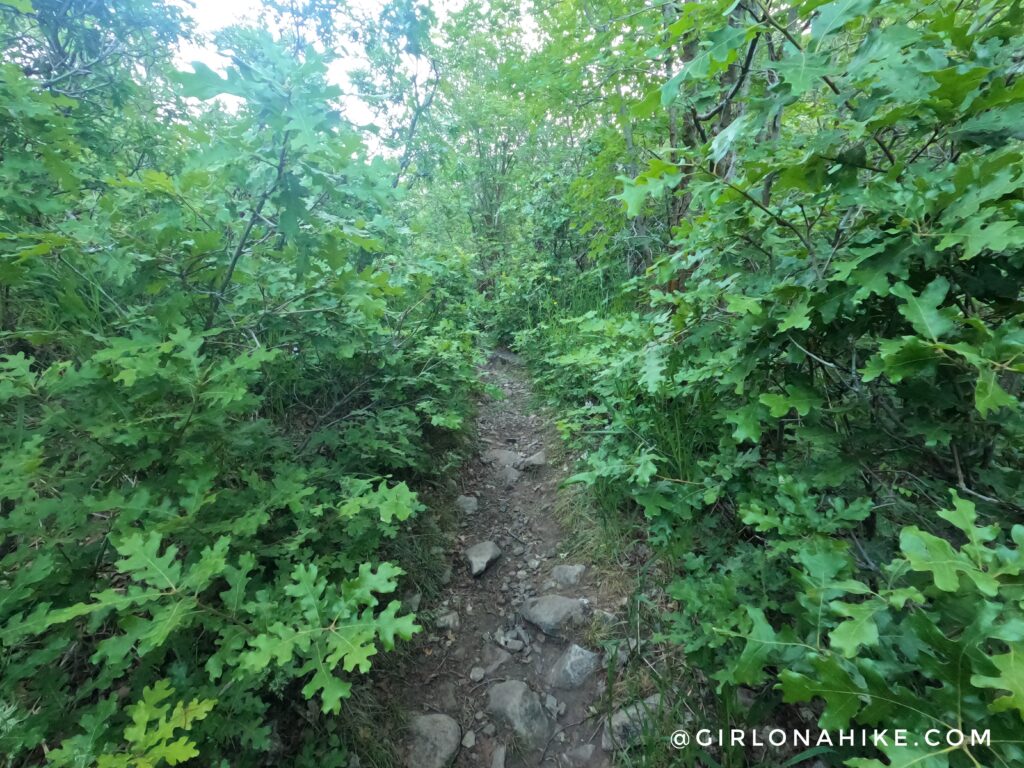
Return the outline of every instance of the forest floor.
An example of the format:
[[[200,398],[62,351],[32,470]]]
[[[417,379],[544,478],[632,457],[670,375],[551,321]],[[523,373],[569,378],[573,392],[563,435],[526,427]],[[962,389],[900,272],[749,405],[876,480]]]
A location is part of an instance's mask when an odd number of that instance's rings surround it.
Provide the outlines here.
[[[616,579],[584,559],[556,515],[560,486],[570,466],[556,466],[550,458],[558,452],[558,438],[543,417],[531,412],[529,384],[514,355],[498,351],[483,371],[484,381],[501,390],[503,398],[484,396],[478,410],[477,447],[461,471],[457,529],[450,551],[442,554],[452,569],[439,596],[419,608],[424,629],[397,675],[390,675],[385,695],[409,714],[402,754],[408,768],[558,766],[562,768],[598,768],[611,765],[611,742],[629,737],[637,717],[620,716],[614,729],[607,728],[601,705],[609,670],[618,667],[619,652],[612,661],[600,642],[616,625],[624,603]]]

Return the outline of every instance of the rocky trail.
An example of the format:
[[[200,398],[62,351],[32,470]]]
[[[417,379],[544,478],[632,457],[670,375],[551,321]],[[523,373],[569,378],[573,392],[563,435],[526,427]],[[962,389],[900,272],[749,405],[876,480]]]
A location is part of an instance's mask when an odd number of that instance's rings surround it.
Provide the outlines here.
[[[572,557],[567,533],[553,515],[558,488],[568,468],[552,466],[545,444],[547,425],[529,410],[529,387],[513,355],[496,353],[484,371],[485,380],[504,391],[504,399],[485,397],[480,404],[478,430],[479,450],[464,466],[456,506],[459,511],[458,534],[452,551],[442,554],[451,565],[451,577],[436,603],[419,607],[425,632],[403,675],[399,691],[391,690],[409,714],[403,756],[408,768],[557,766],[561,768],[599,768],[612,765],[612,749],[634,738],[649,702],[635,704],[608,717],[600,707],[609,673],[626,660],[623,651],[610,652],[594,639],[615,632],[624,601],[588,561]]]

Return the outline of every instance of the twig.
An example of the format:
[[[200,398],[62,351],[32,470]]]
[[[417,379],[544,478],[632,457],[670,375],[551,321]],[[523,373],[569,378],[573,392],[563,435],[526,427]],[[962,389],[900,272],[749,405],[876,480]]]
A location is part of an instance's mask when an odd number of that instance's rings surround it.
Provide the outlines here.
[[[230,285],[234,271],[245,249],[252,231],[256,223],[261,217],[262,210],[271,195],[279,184],[284,174],[288,143],[286,135],[283,141],[277,165],[277,171],[274,181],[265,189],[256,205],[253,209],[230,261],[226,274],[219,290],[214,295],[211,301],[210,311],[205,326],[205,330],[211,330],[215,317],[226,291]]]
[[[749,71],[756,48],[760,38],[761,33],[757,33],[751,41],[748,48],[742,67],[741,71],[732,87],[726,96],[718,105],[708,112],[703,114],[697,114],[694,110],[693,115],[697,121],[706,121],[711,119],[724,110],[735,96],[744,82]]]

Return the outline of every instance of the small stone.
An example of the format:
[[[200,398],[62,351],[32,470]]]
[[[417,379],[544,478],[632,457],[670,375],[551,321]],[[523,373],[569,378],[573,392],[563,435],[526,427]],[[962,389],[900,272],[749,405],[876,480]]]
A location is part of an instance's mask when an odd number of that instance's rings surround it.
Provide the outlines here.
[[[454,505],[459,512],[466,515],[472,514],[476,512],[478,508],[478,500],[475,496],[461,495],[455,499]]]
[[[486,716],[484,712],[482,711],[478,711],[474,714],[474,718],[478,721],[482,721]]]
[[[540,565],[540,561],[534,558],[528,561],[528,566],[531,570],[535,570],[539,569]]]
[[[525,570],[518,570],[516,573],[516,578],[520,580],[525,580],[528,576],[528,572]]]
[[[497,472],[497,477],[501,485],[507,488],[513,487],[520,477],[520,472],[511,466],[504,466]]]
[[[529,688],[525,682],[518,680],[510,680],[493,685],[488,691],[488,700],[487,711],[508,725],[522,742],[533,749],[543,747],[552,734],[553,722],[545,711],[537,694]]]
[[[492,757],[491,768],[505,768],[506,750],[505,745],[498,745],[495,749]]]
[[[517,557],[524,555],[526,550],[524,546],[520,545],[515,545],[512,550],[513,555]]]
[[[613,627],[618,622],[617,617],[613,613],[600,609],[595,609],[593,613],[594,620],[601,626],[605,628]]]
[[[571,627],[582,623],[584,618],[584,603],[580,600],[557,595],[546,595],[541,597],[530,599],[525,602],[520,611],[523,618],[540,629],[546,634],[556,637],[563,637]]]
[[[555,663],[548,677],[549,684],[555,688],[567,690],[577,689],[583,685],[591,674],[597,670],[600,664],[600,656],[575,644],[571,644],[563,653]]]
[[[605,723],[601,746],[604,751],[611,751],[615,749],[625,749],[635,744],[642,735],[651,710],[658,708],[662,700],[658,693],[642,701],[622,708],[615,712]]]
[[[471,749],[475,746],[476,742],[476,734],[471,730],[466,732],[462,739],[461,743],[463,747],[467,749]]]
[[[484,670],[485,675],[493,673],[505,663],[511,659],[511,655],[505,650],[488,646],[484,653],[484,661],[487,665]]]
[[[546,452],[543,449],[518,462],[516,466],[520,469],[527,470],[536,469],[545,466],[547,462]]]
[[[586,569],[586,566],[579,564],[574,565],[559,565],[554,567],[551,572],[551,576],[554,581],[561,586],[573,586],[577,585]]]
[[[435,617],[435,626],[440,629],[449,630],[457,630],[460,625],[460,621],[458,613],[454,611],[450,611]]]
[[[486,673],[483,667],[475,666],[470,670],[469,677],[471,681],[476,682],[482,681]]]
[[[505,648],[513,653],[521,652],[525,646],[523,642],[517,639],[508,639],[505,643]]]
[[[446,714],[427,714],[414,717],[410,723],[410,736],[406,762],[407,768],[448,768],[454,759],[460,744],[461,730],[457,722]]]
[[[496,560],[500,557],[501,551],[493,541],[486,541],[477,544],[465,550],[464,557],[469,567],[471,574],[475,577],[480,575]]]
[[[546,694],[544,702],[545,707],[552,716],[556,715],[558,711],[558,707],[559,703],[555,697],[550,694]]]
[[[596,747],[592,744],[585,744],[576,747],[570,750],[565,753],[563,762],[567,768],[581,768],[590,764]]]
[[[483,729],[484,734],[489,737],[494,736],[496,732],[496,726],[492,723],[488,723]]]
[[[418,611],[422,600],[422,593],[417,591],[412,593],[406,593],[402,598],[402,608],[410,612],[414,612]]]
[[[756,701],[757,693],[747,686],[741,686],[737,688],[737,698],[740,705],[743,709],[750,709]]]

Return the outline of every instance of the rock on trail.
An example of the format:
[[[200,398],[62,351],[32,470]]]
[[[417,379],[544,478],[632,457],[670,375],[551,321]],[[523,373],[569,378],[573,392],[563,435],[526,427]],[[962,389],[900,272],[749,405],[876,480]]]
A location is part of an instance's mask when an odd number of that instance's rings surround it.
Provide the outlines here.
[[[457,722],[450,716],[443,714],[426,714],[412,718],[409,729],[410,735],[406,764],[407,768],[446,768],[451,765],[459,749],[461,738],[461,730]]]
[[[568,587],[577,585],[585,572],[587,566],[581,565],[558,565],[553,568],[551,572],[551,578],[559,587]]]
[[[492,541],[485,541],[468,548],[464,553],[464,557],[473,576],[479,576],[495,561],[501,556],[501,549]]]
[[[552,735],[553,723],[542,704],[539,696],[522,680],[509,680],[492,686],[488,691],[488,700],[487,711],[508,726],[525,745],[532,748],[542,748]]]
[[[604,727],[601,744],[603,750],[610,751],[631,746],[637,742],[642,735],[651,712],[659,707],[661,699],[660,695],[656,694],[642,701],[619,709],[608,719]]]
[[[582,686],[592,674],[600,667],[601,656],[572,643],[563,653],[556,662],[549,675],[548,682],[553,688],[562,689],[576,689]]]
[[[583,624],[585,615],[585,605],[582,600],[558,595],[547,595],[530,599],[525,602],[520,612],[523,618],[540,629],[546,634],[555,637],[564,637],[571,632],[572,628]]]
[[[454,505],[457,510],[464,515],[469,515],[475,513],[478,508],[478,500],[476,497],[467,495],[461,495],[454,500]]]

